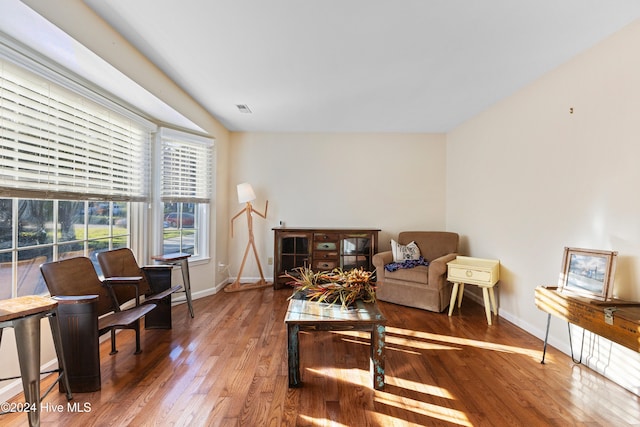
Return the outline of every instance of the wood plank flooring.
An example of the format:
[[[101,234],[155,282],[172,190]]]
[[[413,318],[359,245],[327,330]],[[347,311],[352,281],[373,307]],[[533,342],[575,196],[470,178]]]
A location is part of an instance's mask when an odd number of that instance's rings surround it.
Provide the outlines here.
[[[118,353],[110,357],[108,340],[101,345],[102,390],[91,393],[75,393],[73,402],[87,412],[68,410],[65,396],[55,390],[44,400],[49,406],[64,405],[63,412],[43,411],[41,425],[92,426],[373,426],[611,426],[640,425],[640,398],[585,367],[573,364],[569,357],[550,347],[545,365],[540,365],[542,342],[503,319],[494,319],[494,326],[487,326],[483,308],[467,298],[451,318],[444,313],[433,313],[381,302],[379,306],[388,319],[386,364],[387,384],[384,391],[373,391],[369,370],[368,339],[365,333],[327,332],[301,333],[300,341],[302,388],[288,389],[285,326],[283,322],[290,290],[261,289],[234,293],[221,293],[194,301],[195,319],[190,318],[184,305],[173,307],[173,330],[143,330],[143,353],[135,356],[133,334],[126,330],[118,335]],[[1,426],[26,426],[26,414],[9,414],[0,417]],[[52,380],[46,377],[43,386]]]

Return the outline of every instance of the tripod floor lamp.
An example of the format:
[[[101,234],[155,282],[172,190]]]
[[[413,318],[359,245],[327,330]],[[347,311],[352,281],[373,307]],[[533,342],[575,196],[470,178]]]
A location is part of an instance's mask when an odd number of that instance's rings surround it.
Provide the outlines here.
[[[223,289],[227,292],[233,292],[267,287],[273,284],[266,282],[260,262],[255,243],[253,233],[253,213],[265,219],[268,207],[268,201],[266,202],[264,214],[254,209],[251,203],[256,197],[251,185],[247,183],[242,183],[237,186],[237,190],[239,203],[246,203],[245,208],[236,214],[231,220],[231,236],[233,237],[233,221],[243,214],[246,214],[248,229],[248,241],[236,280]],[[261,279],[257,283],[243,284],[240,282],[242,274],[250,249],[252,249],[256,260]]]

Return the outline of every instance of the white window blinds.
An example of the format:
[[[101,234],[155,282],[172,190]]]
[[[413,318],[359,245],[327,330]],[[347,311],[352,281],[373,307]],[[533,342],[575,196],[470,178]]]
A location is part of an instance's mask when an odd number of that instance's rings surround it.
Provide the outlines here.
[[[150,199],[150,151],[152,127],[148,126],[142,118],[139,122],[102,105],[80,94],[51,82],[4,59],[0,59],[0,197],[15,197],[69,199],[92,199],[130,201],[145,201]]]
[[[209,203],[211,197],[213,161],[213,139],[206,138],[170,129],[164,128],[159,131],[161,153],[160,158],[160,166],[161,182],[160,197],[163,202]]]

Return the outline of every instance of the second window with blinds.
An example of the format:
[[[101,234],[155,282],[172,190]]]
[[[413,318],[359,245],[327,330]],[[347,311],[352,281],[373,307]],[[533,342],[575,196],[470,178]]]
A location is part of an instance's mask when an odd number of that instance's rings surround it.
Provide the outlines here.
[[[210,206],[213,184],[213,166],[214,144],[212,139],[162,127],[158,133],[157,142],[158,149],[156,159],[159,186],[156,199],[158,207],[157,211],[161,213],[161,235],[156,250],[164,254],[179,252],[191,254],[193,260],[208,258],[208,248],[210,213]]]

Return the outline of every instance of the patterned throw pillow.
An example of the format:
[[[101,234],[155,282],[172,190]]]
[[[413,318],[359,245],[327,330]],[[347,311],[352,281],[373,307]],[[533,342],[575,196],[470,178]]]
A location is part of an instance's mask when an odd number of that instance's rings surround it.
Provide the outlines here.
[[[402,262],[408,260],[418,260],[421,254],[417,244],[413,241],[406,245],[402,245],[392,239],[391,244],[392,253],[394,262]]]

